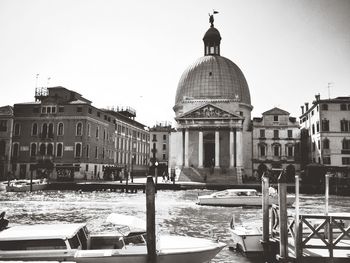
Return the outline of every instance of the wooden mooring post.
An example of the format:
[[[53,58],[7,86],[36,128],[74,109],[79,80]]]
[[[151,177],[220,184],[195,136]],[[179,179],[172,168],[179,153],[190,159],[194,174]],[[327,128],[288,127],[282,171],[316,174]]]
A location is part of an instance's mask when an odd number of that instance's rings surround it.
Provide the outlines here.
[[[295,235],[294,245],[295,247],[295,256],[297,261],[301,261],[302,254],[301,247],[302,237],[300,232],[300,228],[302,227],[299,214],[300,205],[299,202],[299,193],[300,185],[299,187],[300,179],[298,175],[296,175],[295,178],[295,227],[295,231],[294,229]]]
[[[264,262],[267,262],[269,258],[269,238],[270,234],[269,227],[269,178],[264,173],[261,179],[262,179],[262,196],[263,194],[262,202],[263,222],[262,234],[262,238],[261,243],[263,247],[263,254]]]
[[[148,254],[147,259],[147,263],[157,263],[156,246],[155,221],[155,185],[152,176],[148,176],[147,178],[146,185],[146,215],[147,241],[147,252]]]
[[[279,241],[279,253],[276,257],[279,262],[286,262],[288,257],[288,226],[287,203],[287,180],[286,176],[285,171],[282,171],[278,179],[278,193],[279,215],[279,236],[280,234]]]

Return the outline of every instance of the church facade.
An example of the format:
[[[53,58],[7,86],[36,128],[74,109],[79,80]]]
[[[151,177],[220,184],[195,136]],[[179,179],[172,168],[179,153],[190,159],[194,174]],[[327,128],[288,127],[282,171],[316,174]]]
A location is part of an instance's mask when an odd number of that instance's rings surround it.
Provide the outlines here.
[[[219,32],[214,26],[213,16],[211,19],[211,25],[203,37],[204,47],[204,56],[198,59],[183,72],[178,85],[173,109],[175,113],[177,125],[177,132],[172,133],[170,148],[170,167],[181,167],[183,173],[191,174],[195,176],[204,176],[206,181],[212,177],[228,176],[234,182],[241,183],[243,175],[250,176],[252,172],[252,164],[251,160],[252,150],[251,112],[253,108],[251,104],[249,87],[243,73],[237,65],[227,58],[220,55],[220,47],[221,37]]]

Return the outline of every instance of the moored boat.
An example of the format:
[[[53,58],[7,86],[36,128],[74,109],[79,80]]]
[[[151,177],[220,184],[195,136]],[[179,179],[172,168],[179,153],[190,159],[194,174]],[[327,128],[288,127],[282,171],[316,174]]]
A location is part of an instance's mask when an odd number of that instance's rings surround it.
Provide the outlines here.
[[[229,230],[231,235],[231,242],[229,247],[234,249],[244,254],[249,257],[256,257],[261,255],[263,251],[263,247],[261,243],[262,235],[262,225],[260,224],[251,222],[246,224],[236,224],[234,221],[234,217],[231,218]]]
[[[32,191],[36,191],[43,190],[47,188],[48,184],[46,179],[33,179],[32,181],[27,179],[23,179],[19,180],[11,180],[9,184],[7,183],[5,186],[6,191],[9,192],[26,192],[32,190]]]
[[[225,206],[262,206],[262,195],[258,193],[255,189],[225,189],[227,190],[219,191],[215,192],[209,195],[198,196],[198,200],[197,204],[202,205]],[[277,193],[271,193],[269,196],[269,204],[278,204],[278,197]],[[293,204],[294,200],[294,196],[287,196],[287,205]]]
[[[85,224],[38,224],[36,225],[23,225],[10,227],[0,232],[0,260],[43,261],[70,261],[86,263],[93,262],[105,262],[124,263],[128,262],[139,263],[147,263],[147,255],[146,234],[142,231],[138,233],[130,232],[127,235],[122,233],[102,233],[95,235],[89,233]],[[157,263],[176,263],[181,262],[202,263],[207,262],[213,258],[226,244],[208,239],[180,236],[174,236],[160,235],[157,239]]]

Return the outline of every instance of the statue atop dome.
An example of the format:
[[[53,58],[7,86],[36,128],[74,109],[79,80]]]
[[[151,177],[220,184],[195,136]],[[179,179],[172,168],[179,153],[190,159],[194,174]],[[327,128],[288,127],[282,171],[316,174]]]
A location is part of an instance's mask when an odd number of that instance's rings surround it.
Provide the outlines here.
[[[214,14],[218,14],[220,12],[213,10],[213,12],[211,15],[209,12],[209,21],[211,25],[211,27],[214,27]]]

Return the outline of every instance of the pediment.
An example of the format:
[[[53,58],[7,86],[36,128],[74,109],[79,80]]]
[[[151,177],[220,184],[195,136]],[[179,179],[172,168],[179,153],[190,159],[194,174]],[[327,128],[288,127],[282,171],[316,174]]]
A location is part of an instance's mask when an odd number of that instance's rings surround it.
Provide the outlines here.
[[[177,119],[242,119],[244,118],[240,116],[229,112],[217,106],[215,106],[211,104],[206,104],[206,105],[196,108],[178,117]]]

